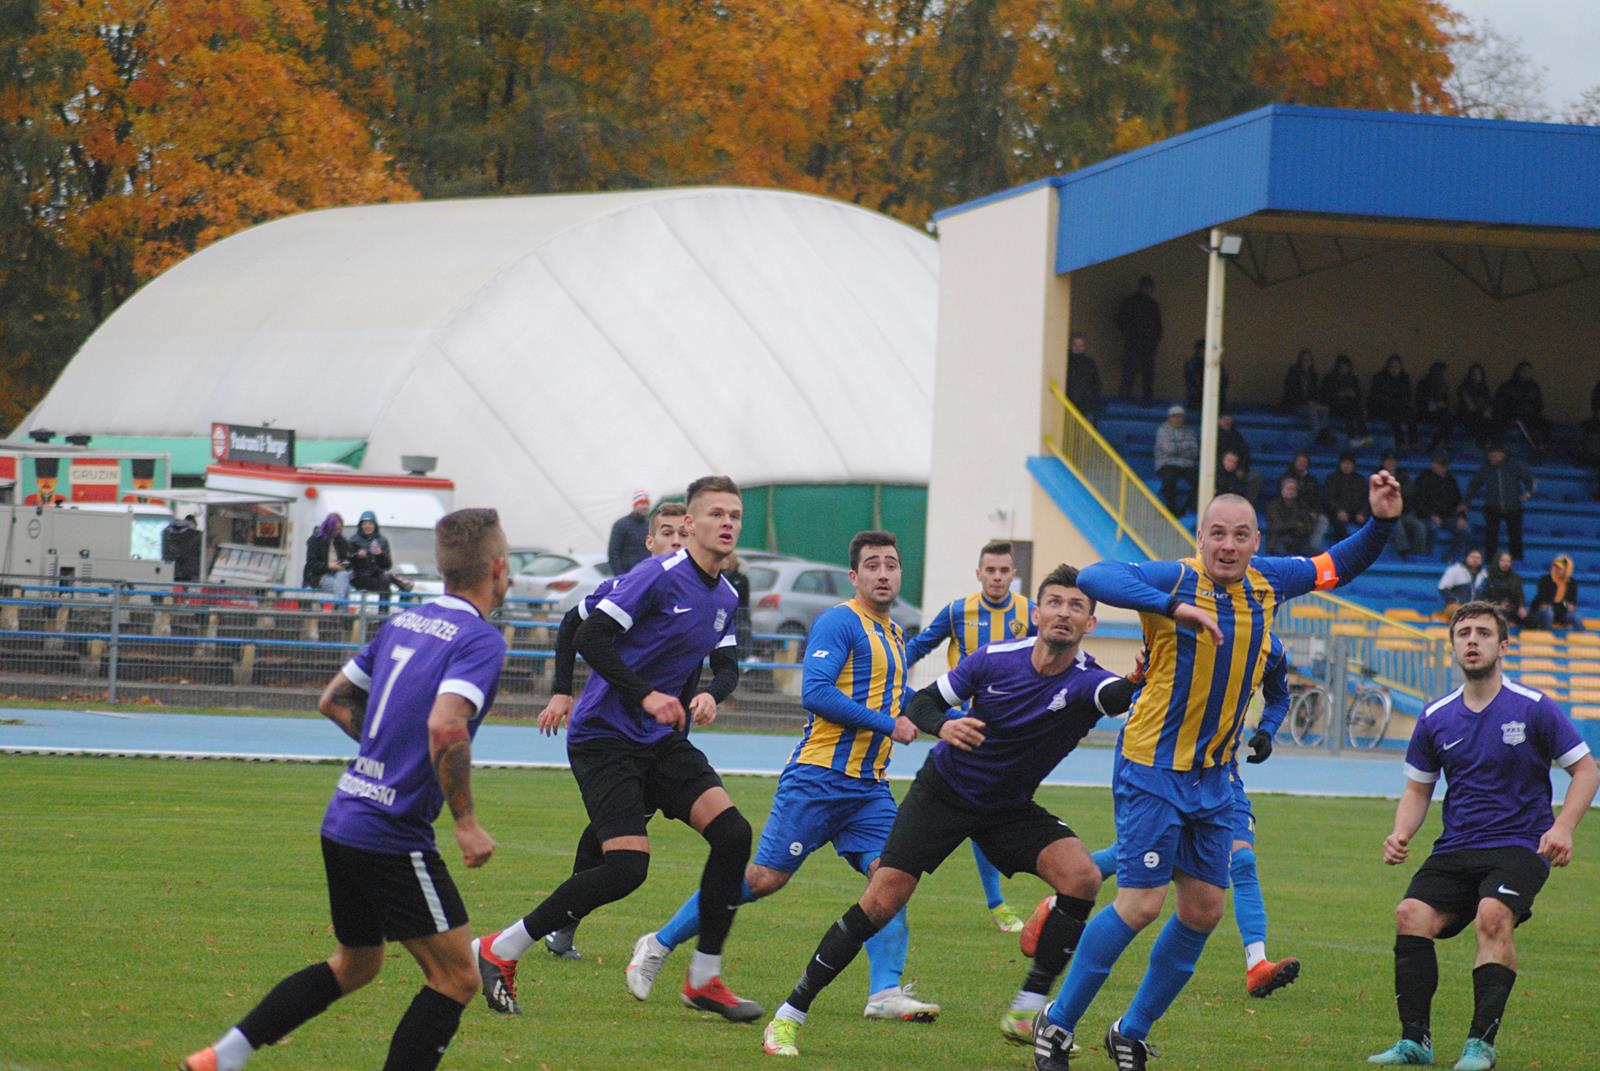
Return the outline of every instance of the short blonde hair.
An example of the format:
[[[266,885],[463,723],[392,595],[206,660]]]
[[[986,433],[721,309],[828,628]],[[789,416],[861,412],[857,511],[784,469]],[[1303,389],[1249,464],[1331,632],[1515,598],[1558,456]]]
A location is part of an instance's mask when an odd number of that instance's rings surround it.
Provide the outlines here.
[[[471,589],[486,580],[503,535],[497,510],[490,508],[469,508],[453,512],[441,518],[435,525],[435,551],[437,563],[447,590]]]

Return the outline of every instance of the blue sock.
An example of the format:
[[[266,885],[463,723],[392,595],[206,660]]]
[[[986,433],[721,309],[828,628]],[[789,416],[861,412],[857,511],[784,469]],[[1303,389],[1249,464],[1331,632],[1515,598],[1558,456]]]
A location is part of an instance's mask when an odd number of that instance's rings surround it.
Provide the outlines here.
[[[1256,858],[1252,848],[1247,847],[1233,852],[1230,870],[1235,918],[1242,940],[1246,946],[1255,942],[1265,943],[1267,936],[1267,916],[1256,868]]]
[[[864,944],[869,964],[869,995],[899,986],[903,975],[909,942],[909,934],[906,908],[902,907],[900,911],[876,934]]]
[[[1170,917],[1153,945],[1146,973],[1127,1010],[1121,1018],[1120,1032],[1131,1039],[1142,1040],[1147,1037],[1152,1024],[1162,1016],[1192,976],[1208,936],[1184,925],[1175,914]]]
[[[1113,841],[1110,845],[1091,854],[1091,858],[1099,870],[1102,880],[1115,876],[1116,870],[1117,842]]]
[[[1055,1001],[1049,1007],[1049,1020],[1056,1025],[1074,1031],[1078,1022],[1111,972],[1112,966],[1138,932],[1128,926],[1112,906],[1108,905],[1093,917],[1083,931],[1068,969],[1067,977]]]
[[[699,907],[700,897],[698,889],[656,934],[657,939],[668,951],[672,951],[681,944],[697,936],[699,931]],[[755,899],[747,882],[741,882],[741,904],[750,903]]]
[[[975,839],[971,844],[975,861],[987,902],[987,906],[992,910],[1004,903],[1000,880],[1000,872],[984,854]]]

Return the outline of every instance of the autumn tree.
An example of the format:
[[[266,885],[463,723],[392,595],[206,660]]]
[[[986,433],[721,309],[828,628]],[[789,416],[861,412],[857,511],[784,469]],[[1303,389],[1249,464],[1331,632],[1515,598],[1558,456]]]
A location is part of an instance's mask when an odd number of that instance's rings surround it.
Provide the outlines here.
[[[1280,0],[1269,38],[1254,67],[1254,79],[1283,103],[1446,114],[1454,109],[1445,83],[1453,68],[1449,53],[1459,17],[1441,0]]]

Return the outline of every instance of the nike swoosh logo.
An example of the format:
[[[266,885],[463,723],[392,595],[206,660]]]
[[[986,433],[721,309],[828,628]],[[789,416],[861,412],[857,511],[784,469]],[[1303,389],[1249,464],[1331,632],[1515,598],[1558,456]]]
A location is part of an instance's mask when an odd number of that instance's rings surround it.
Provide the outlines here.
[[[1006,696],[1012,693],[1008,691],[1002,691],[991,685],[987,689],[987,693],[994,696]]]
[[[693,609],[691,608],[680,607],[675,605],[673,608],[673,614],[680,614],[689,612]]]
[[[1464,738],[1458,738],[1456,741],[1443,745],[1442,750],[1447,751],[1451,749],[1460,743],[1463,742]]]
[[[1503,885],[1499,885],[1497,889],[1498,892],[1506,895],[1517,896],[1521,894],[1518,891],[1510,889]]]

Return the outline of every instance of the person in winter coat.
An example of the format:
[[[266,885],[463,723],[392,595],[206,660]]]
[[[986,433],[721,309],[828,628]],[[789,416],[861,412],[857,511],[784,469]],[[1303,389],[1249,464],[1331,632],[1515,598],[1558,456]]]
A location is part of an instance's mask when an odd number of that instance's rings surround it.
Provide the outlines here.
[[[1582,629],[1582,624],[1576,613],[1579,593],[1578,582],[1573,575],[1574,570],[1572,557],[1558,554],[1552,561],[1549,573],[1538,580],[1534,598],[1528,609],[1525,620],[1525,627],[1548,629],[1554,627]]]
[[[1393,433],[1395,449],[1404,451],[1411,448],[1417,437],[1412,380],[1404,368],[1402,356],[1390,353],[1382,370],[1373,375],[1368,395],[1367,414],[1372,421],[1387,421]]]
[[[1493,412],[1493,398],[1487,382],[1484,366],[1476,362],[1469,366],[1465,377],[1456,392],[1456,415],[1468,433],[1482,449],[1498,434]]]
[[[329,593],[340,599],[347,598],[351,585],[350,556],[348,544],[342,533],[343,524],[342,517],[337,513],[330,512],[307,540],[306,559],[302,577],[303,586]]]
[[[1355,375],[1351,359],[1346,354],[1339,354],[1335,359],[1334,367],[1322,380],[1320,388],[1322,401],[1328,408],[1331,419],[1342,421],[1350,446],[1368,445],[1372,439],[1368,436],[1360,384]]]
[[[1488,571],[1481,595],[1481,599],[1495,604],[1509,623],[1517,627],[1522,627],[1526,612],[1523,581],[1515,569],[1515,563],[1509,551],[1501,551]]]
[[[1433,428],[1427,447],[1430,453],[1442,445],[1448,446],[1452,436],[1454,424],[1452,400],[1447,375],[1447,365],[1442,361],[1435,361],[1417,385],[1415,403],[1416,418],[1419,422]]]
[[[393,586],[409,592],[413,586],[411,581],[392,573],[393,562],[388,539],[382,535],[375,512],[368,510],[361,514],[357,531],[350,541],[351,587],[356,590],[378,592],[382,597],[379,605],[386,605],[389,592]]]
[[[1522,361],[1515,368],[1511,377],[1501,384],[1494,394],[1494,416],[1509,437],[1513,429],[1520,429],[1537,450],[1549,439],[1549,424],[1543,414],[1542,390],[1533,376],[1531,362]]]
[[[1472,548],[1462,560],[1448,564],[1438,582],[1437,587],[1445,606],[1456,606],[1481,598],[1487,574],[1483,567],[1483,555],[1480,549]]]

